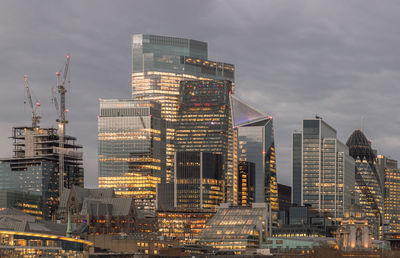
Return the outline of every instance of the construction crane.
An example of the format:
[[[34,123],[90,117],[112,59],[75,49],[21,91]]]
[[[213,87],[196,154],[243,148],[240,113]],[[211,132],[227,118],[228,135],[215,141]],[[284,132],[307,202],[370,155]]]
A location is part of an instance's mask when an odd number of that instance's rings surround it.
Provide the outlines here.
[[[59,112],[59,106],[56,94],[54,88],[51,88],[52,94],[52,102],[54,103],[56,110],[57,116],[57,120],[58,122]]]
[[[25,86],[27,93],[28,100],[32,111],[32,127],[34,128],[39,127],[41,117],[39,114],[39,110],[40,104],[37,100],[34,107],[30,89],[28,82],[27,76],[25,74],[24,76]]]
[[[69,111],[66,108],[65,99],[65,95],[67,91],[65,85],[69,68],[70,56],[68,53],[67,58],[64,67],[60,71],[56,73],[57,77],[57,86],[58,92],[60,96],[60,104],[58,104],[57,98],[55,94],[54,89],[52,89],[53,97],[53,101],[56,107],[57,115],[58,116],[57,120],[59,128],[59,147],[58,151],[59,159],[59,194],[60,199],[64,188],[64,155],[65,149],[64,151],[65,137],[65,126],[68,122],[66,119],[66,113]]]

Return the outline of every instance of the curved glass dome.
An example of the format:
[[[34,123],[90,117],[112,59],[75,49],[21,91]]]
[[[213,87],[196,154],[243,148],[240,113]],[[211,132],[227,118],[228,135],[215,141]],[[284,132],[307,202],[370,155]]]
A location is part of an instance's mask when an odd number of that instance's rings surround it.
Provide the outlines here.
[[[364,134],[361,130],[355,130],[348,139],[346,143],[346,144],[349,148],[349,153],[354,159],[367,160],[368,162],[369,163],[373,163],[376,157],[373,151],[370,143]]]

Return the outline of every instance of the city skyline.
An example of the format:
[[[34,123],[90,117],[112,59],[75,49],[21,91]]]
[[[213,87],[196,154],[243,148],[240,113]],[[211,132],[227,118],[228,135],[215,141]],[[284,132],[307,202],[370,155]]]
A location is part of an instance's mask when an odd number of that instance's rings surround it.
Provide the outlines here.
[[[68,121],[66,133],[77,137],[84,148],[85,186],[97,187],[97,128],[98,98],[131,98],[131,53],[130,38],[133,33],[146,33],[195,39],[209,43],[209,55],[214,60],[220,60],[236,65],[235,78],[236,94],[243,100],[274,118],[275,144],[277,155],[277,176],[280,183],[291,185],[291,131],[299,129],[303,118],[311,118],[317,113],[338,130],[338,139],[344,142],[353,130],[361,127],[361,117],[364,117],[366,134],[373,140],[373,146],[381,153],[394,159],[400,159],[400,151],[396,150],[400,143],[395,126],[381,127],[388,122],[395,125],[398,119],[391,116],[396,107],[395,93],[400,64],[390,50],[400,43],[400,37],[394,34],[399,6],[395,6],[389,11],[371,1],[361,7],[354,2],[345,6],[338,3],[304,2],[279,1],[268,3],[211,2],[207,1],[203,3],[159,2],[154,14],[159,17],[155,21],[139,11],[144,9],[154,7],[156,2],[121,4],[103,2],[95,15],[91,14],[93,2],[84,3],[72,2],[46,6],[28,2],[21,4],[5,1],[1,9],[0,28],[2,56],[2,66],[0,70],[0,83],[3,92],[0,129],[0,157],[11,157],[11,142],[8,137],[13,126],[29,125],[31,121],[29,106],[24,105],[24,74],[28,76],[32,90],[41,102],[42,127],[56,126],[54,106],[50,103],[51,93],[50,89],[56,85],[55,72],[61,68],[67,53],[71,53],[71,86],[67,95]],[[180,5],[188,11],[183,13],[176,9]],[[369,19],[371,13],[383,19]]]

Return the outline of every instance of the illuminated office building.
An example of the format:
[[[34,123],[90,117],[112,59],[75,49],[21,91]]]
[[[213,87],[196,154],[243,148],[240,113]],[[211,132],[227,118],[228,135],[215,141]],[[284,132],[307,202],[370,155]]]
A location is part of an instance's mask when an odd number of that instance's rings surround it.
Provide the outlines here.
[[[147,210],[153,213],[155,208],[156,190],[156,186],[164,176],[165,166],[165,124],[161,117],[160,104],[147,101],[143,101],[112,99],[100,100],[100,112],[98,120],[98,153],[99,175],[99,188],[108,188],[113,187],[117,196],[133,197],[135,201],[135,205],[142,210]]]
[[[350,155],[356,160],[355,167],[355,181],[356,179],[355,189],[359,196],[359,201],[362,211],[365,213],[370,225],[372,226],[372,233],[375,238],[379,238],[382,237],[382,231],[384,208],[384,189],[382,188],[381,177],[376,167],[376,156],[375,152],[372,148],[370,143],[362,131],[356,129],[350,136],[346,144],[349,148]]]
[[[10,138],[13,140],[13,150],[14,154],[12,158],[4,158],[0,160],[0,190],[5,190],[9,191],[6,198],[18,199],[21,207],[15,207],[42,218],[49,219],[56,213],[59,199],[59,176],[58,171],[59,157],[58,157],[60,150],[57,129],[53,128],[27,127],[14,127]],[[77,151],[83,147],[76,143],[76,138],[71,136],[65,136],[64,153],[64,188],[71,188],[72,185],[83,186],[84,180],[84,171],[82,165],[82,152]],[[37,209],[38,204],[35,200],[40,200],[43,204]],[[25,195],[27,199],[23,202],[21,197]],[[22,209],[25,204],[30,209]]]
[[[226,195],[227,200],[232,202],[235,198],[234,185],[234,181],[237,175],[233,175],[232,154],[232,144],[233,146],[231,111],[229,96],[232,90],[232,83],[229,81],[182,81],[179,97],[179,106],[177,120],[178,121],[175,134],[175,147],[177,152],[185,151],[195,151],[215,153],[221,155],[223,159],[223,171],[222,175],[226,184]]]
[[[42,196],[38,195],[31,194],[26,192],[11,190],[0,190],[0,210],[3,210],[7,208],[14,208],[31,215],[40,220],[45,218],[43,212],[43,200]]]
[[[292,207],[291,197],[292,187],[278,183],[278,192],[279,208],[280,214],[284,216],[289,214],[287,213],[289,212],[291,205]],[[286,218],[288,216],[284,217]]]
[[[240,161],[238,166],[238,205],[243,206],[247,206],[251,205],[254,201],[255,193],[255,166],[254,162]]]
[[[93,243],[82,239],[66,236],[68,225],[64,223],[56,223],[49,221],[43,221],[37,220],[35,216],[32,216],[12,208],[8,208],[0,211],[0,257],[89,257],[89,248],[93,247]],[[71,234],[76,236],[78,232],[75,227],[71,226]]]
[[[400,233],[400,172],[398,168],[397,160],[391,159],[382,155],[377,155],[377,169],[383,173],[385,178],[384,183],[385,187],[384,188],[385,192],[384,197],[384,219],[385,223],[388,227],[385,233]]]
[[[222,175],[223,160],[221,155],[205,152],[191,152],[177,152],[175,156],[175,166],[174,170],[175,172],[174,197],[175,207],[179,209],[192,210],[214,210],[224,199],[224,181]]]
[[[229,80],[234,81],[234,65],[225,63],[212,61],[208,60],[208,47],[206,42],[187,39],[154,35],[136,34],[132,36],[132,97],[137,100],[150,100],[160,102],[162,116],[166,121],[166,154],[166,176],[167,182],[172,182],[173,172],[173,158],[175,150],[174,145],[175,125],[177,120],[178,108],[179,87],[181,80]]]
[[[318,116],[314,119],[305,119],[302,123],[302,130],[293,133],[292,165],[293,179],[293,202],[301,206],[308,204],[322,214],[329,216],[336,220],[336,218],[342,218],[346,209],[350,207],[352,199],[352,191],[354,188],[355,167],[353,158],[349,157],[349,150],[347,146],[342,143],[337,139],[336,130],[329,125]]]
[[[273,122],[272,117],[266,115],[260,112],[231,95],[231,102],[234,131],[235,148],[234,159],[240,164],[241,161],[247,161],[255,164],[255,179],[254,202],[263,202],[270,203],[273,211],[279,211],[276,165]],[[234,163],[235,170],[237,168]]]
[[[173,209],[168,210],[163,210],[157,211],[157,226],[158,230],[165,238],[170,239],[175,239],[184,244],[193,244],[195,238],[202,230],[205,226],[207,221],[215,214],[215,211],[203,210]]]
[[[222,252],[226,251],[233,252],[236,254],[244,254],[247,249],[255,249],[260,248],[264,238],[272,235],[271,212],[269,204],[265,203],[254,203],[250,206],[233,206],[228,203],[224,203],[219,206],[215,215],[207,221],[205,228],[200,233],[197,238],[197,244],[210,246]]]

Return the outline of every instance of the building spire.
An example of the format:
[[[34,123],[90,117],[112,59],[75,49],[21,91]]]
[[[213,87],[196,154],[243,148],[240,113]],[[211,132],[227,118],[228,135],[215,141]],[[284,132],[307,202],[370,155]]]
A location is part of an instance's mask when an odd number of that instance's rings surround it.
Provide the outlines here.
[[[364,132],[364,118],[362,115],[361,120],[361,129],[360,127],[361,132]]]
[[[71,223],[70,210],[68,210],[68,214],[67,227],[66,236],[68,237],[72,237]]]

